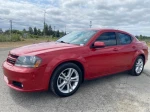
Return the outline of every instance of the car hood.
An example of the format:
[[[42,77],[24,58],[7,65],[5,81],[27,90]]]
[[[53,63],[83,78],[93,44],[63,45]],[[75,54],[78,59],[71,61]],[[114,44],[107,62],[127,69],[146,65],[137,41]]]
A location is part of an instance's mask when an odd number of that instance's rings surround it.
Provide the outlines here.
[[[18,55],[28,54],[31,53],[38,52],[46,50],[52,50],[50,51],[54,50],[67,48],[80,47],[77,45],[63,43],[53,42],[44,42],[46,43],[41,43],[37,44],[29,45],[17,48],[14,49],[10,51],[11,54]]]

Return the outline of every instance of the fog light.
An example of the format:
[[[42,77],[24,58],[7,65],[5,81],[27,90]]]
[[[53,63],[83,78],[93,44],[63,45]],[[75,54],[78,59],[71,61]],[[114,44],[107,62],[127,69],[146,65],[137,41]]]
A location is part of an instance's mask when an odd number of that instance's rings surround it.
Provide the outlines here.
[[[11,83],[15,86],[19,88],[23,88],[23,84],[19,82],[15,81],[14,81]]]

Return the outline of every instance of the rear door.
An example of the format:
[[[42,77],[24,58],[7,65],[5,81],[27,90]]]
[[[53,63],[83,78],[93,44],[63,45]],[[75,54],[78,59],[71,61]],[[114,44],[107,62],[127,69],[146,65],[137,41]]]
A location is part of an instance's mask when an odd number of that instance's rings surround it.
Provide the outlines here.
[[[118,46],[117,45],[118,52],[118,56],[117,54],[118,60],[117,64],[118,68],[119,71],[128,70],[128,69],[130,66],[132,62],[134,54],[135,54],[136,50],[136,45],[135,47],[132,43],[132,37],[129,35],[125,33],[121,32],[117,32]]]

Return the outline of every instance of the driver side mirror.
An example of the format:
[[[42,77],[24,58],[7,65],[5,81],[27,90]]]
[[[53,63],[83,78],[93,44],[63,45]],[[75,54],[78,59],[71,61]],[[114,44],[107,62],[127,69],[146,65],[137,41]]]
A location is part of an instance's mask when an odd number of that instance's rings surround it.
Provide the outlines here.
[[[94,41],[94,46],[92,47],[96,48],[101,47],[105,47],[105,43],[104,42],[96,41],[95,43]]]

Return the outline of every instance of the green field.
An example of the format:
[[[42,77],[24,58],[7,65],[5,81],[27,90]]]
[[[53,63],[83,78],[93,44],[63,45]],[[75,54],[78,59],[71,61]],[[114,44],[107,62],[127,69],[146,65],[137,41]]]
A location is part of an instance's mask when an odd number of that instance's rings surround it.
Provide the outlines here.
[[[33,36],[35,35],[29,36],[25,38],[17,34],[13,34],[12,36],[8,35],[2,35],[1,33],[0,38],[0,48],[5,48],[18,47],[26,45],[38,43],[45,42],[55,41],[59,38],[56,37],[48,36]]]

